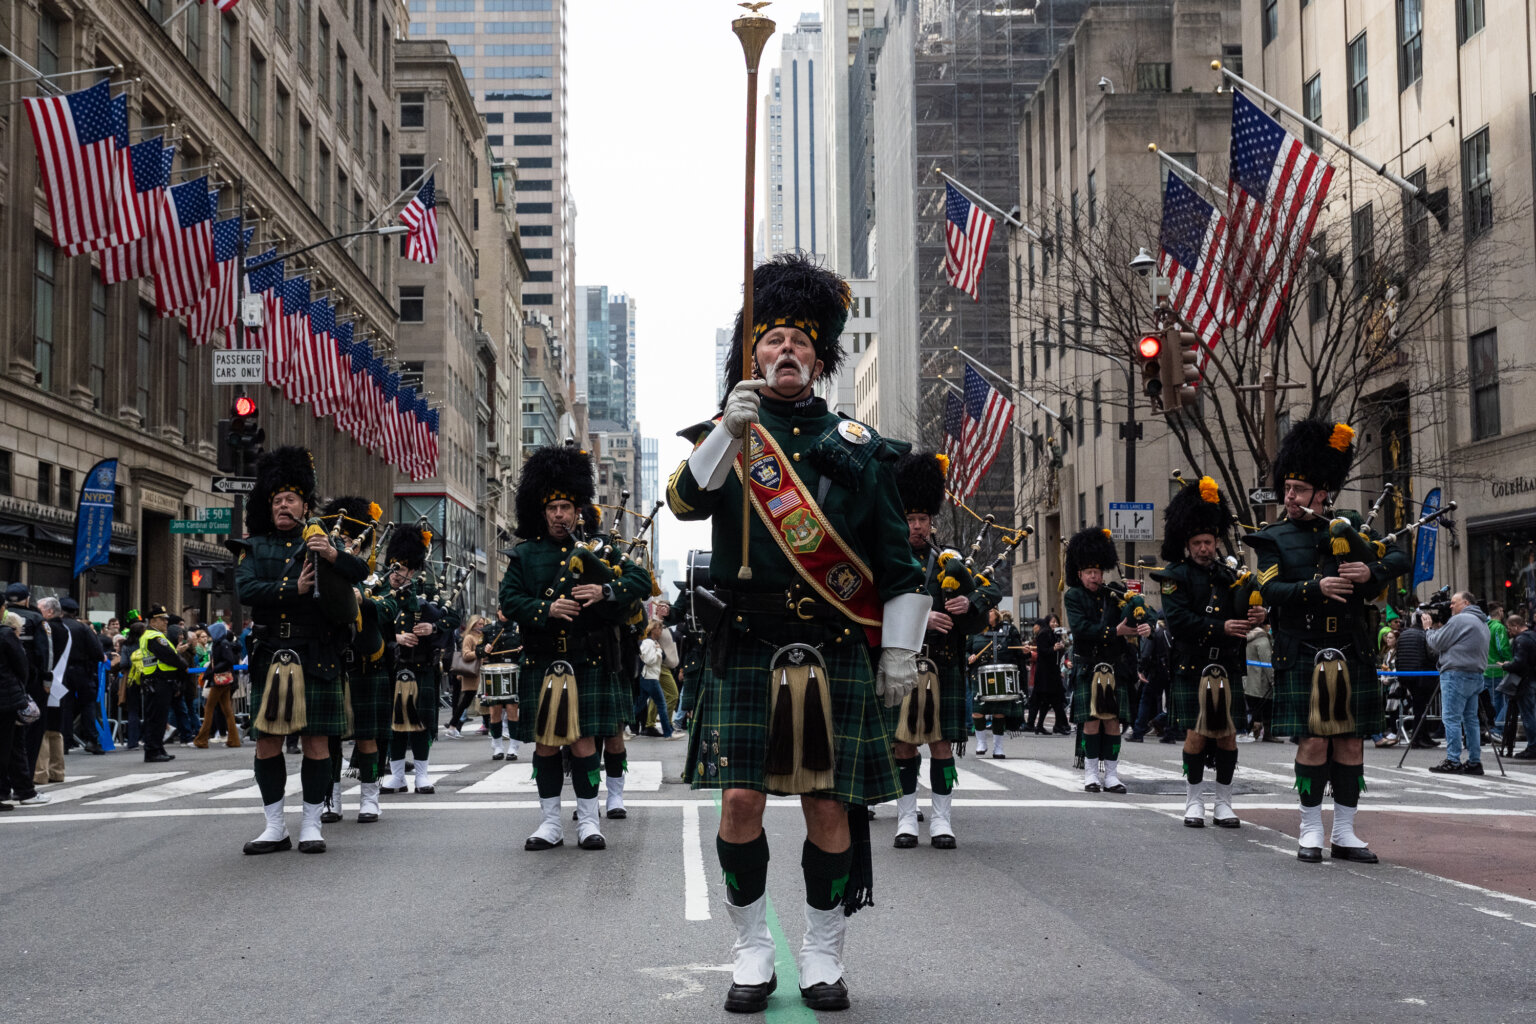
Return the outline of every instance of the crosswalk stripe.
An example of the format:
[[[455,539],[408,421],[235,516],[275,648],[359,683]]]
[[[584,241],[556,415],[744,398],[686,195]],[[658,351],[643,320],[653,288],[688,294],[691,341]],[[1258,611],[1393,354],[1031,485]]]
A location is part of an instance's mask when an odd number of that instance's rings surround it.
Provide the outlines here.
[[[1158,781],[1162,782],[1173,781],[1182,783],[1184,779],[1182,772],[1159,768],[1143,764],[1129,763],[1122,761],[1117,764],[1119,776],[1139,780]]]
[[[462,795],[496,795],[514,793],[535,793],[537,789],[528,764],[518,763],[498,768],[486,777],[460,790]],[[660,760],[630,761],[626,777],[625,794],[641,792],[655,792],[661,789],[663,778],[663,764]]]
[[[438,765],[429,763],[426,785],[435,787],[443,776],[468,768],[468,764],[444,764]],[[353,783],[343,791],[343,796],[353,796],[360,793],[360,784]],[[409,789],[414,789],[415,785],[414,771],[406,772],[406,782]]]
[[[984,791],[1001,791],[1007,789],[1004,785],[983,776],[979,773],[957,768],[956,773],[955,792]],[[931,788],[928,772],[919,772],[919,784],[924,788]]]
[[[991,762],[992,766],[1066,792],[1079,793],[1083,791],[1082,773],[1047,764],[1043,762],[1029,759],[1008,759]]]
[[[261,794],[259,785],[253,784],[233,791],[215,794],[209,799],[218,800],[260,800]],[[295,795],[301,791],[300,773],[296,772],[289,775],[286,780],[284,793],[285,797]]]
[[[49,792],[50,805],[79,800],[88,797],[149,782],[165,780],[178,776],[187,775],[186,771],[160,771],[156,772],[133,773],[76,786],[63,790]]]
[[[91,801],[92,804],[134,804],[162,802],[174,798],[208,792],[250,778],[250,771],[246,769],[233,770],[219,770],[200,775],[194,775],[147,788]]]

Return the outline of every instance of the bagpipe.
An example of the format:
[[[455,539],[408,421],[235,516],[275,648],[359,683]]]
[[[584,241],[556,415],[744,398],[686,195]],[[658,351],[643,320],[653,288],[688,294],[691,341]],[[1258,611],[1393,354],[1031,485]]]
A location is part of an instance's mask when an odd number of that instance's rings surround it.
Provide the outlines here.
[[[314,575],[315,582],[310,595],[317,602],[316,607],[324,618],[333,625],[352,626],[358,619],[358,600],[352,582],[342,577],[332,561],[320,557],[317,552],[308,551],[306,556]],[[339,524],[328,534],[319,518],[310,518],[301,534],[305,543],[313,536],[324,536],[343,551],[347,550],[344,536],[340,533]]]

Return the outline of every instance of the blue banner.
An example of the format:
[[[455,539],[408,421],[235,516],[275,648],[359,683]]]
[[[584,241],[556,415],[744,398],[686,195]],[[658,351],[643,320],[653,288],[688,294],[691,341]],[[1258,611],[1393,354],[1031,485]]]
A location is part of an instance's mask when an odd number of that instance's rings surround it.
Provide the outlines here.
[[[118,466],[118,459],[106,459],[99,462],[89,471],[79,492],[77,507],[77,522],[73,576],[77,578],[91,568],[108,563],[115,502],[115,477]]]
[[[1418,529],[1415,545],[1415,562],[1411,585],[1412,590],[1422,583],[1434,580],[1438,524],[1430,523]],[[1437,487],[1431,490],[1426,496],[1420,511],[1421,516],[1430,514],[1438,510],[1441,504],[1441,489]]]
[[[110,752],[116,748],[112,735],[112,724],[107,712],[106,686],[107,676],[107,663],[100,663],[97,667],[98,682],[97,713],[98,743],[103,751]]]

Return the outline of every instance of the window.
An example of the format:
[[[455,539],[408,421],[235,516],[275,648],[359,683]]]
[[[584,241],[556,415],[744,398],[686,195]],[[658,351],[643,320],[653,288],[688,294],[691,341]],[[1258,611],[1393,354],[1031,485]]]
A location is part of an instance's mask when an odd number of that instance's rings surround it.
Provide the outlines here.
[[[1321,120],[1322,113],[1320,73],[1314,75],[1303,84],[1303,116],[1315,123]],[[1316,152],[1321,152],[1321,137],[1311,128],[1304,130],[1304,143]]]
[[[484,0],[484,10],[489,12],[496,11],[549,11],[553,9],[552,0]]]
[[[518,165],[520,169],[530,170],[537,169],[552,169],[552,157],[518,157]]]
[[[519,214],[552,214],[552,203],[531,203],[516,203],[516,212]]]
[[[369,29],[368,34],[368,51],[370,66],[377,67],[378,34]],[[369,26],[380,24],[377,15],[377,0],[369,0],[368,7],[369,13],[368,22]]]
[[[330,204],[330,184],[331,168],[330,153],[322,143],[319,148],[317,156],[315,202],[312,208],[324,220]]]
[[[1095,522],[1100,523],[1104,522],[1104,489],[1102,485],[1095,486]]]
[[[483,23],[484,34],[495,35],[520,34],[551,34],[555,28],[552,21],[529,21],[527,22],[491,22]]]
[[[45,9],[40,9],[39,14],[36,62],[39,71],[45,75],[57,74],[61,69],[60,54],[63,48],[62,43],[63,35],[62,22]]]
[[[274,108],[274,140],[272,153],[273,159],[280,172],[286,175],[287,171],[290,95],[279,86],[275,89]]]
[[[346,224],[348,185],[349,179],[346,173],[340,169],[340,164],[338,160],[337,181],[334,214],[334,229],[339,234],[345,230]]]
[[[526,279],[528,283],[552,283],[553,279],[553,271],[530,271]]]
[[[1243,53],[1241,44],[1235,45],[1222,45],[1222,65],[1241,77],[1243,71]]]
[[[1077,496],[1078,516],[1080,529],[1087,527],[1086,502],[1086,492],[1080,491]]]
[[[296,188],[301,197],[307,201],[309,197],[309,185],[310,149],[312,129],[309,123],[301,118],[298,125],[297,157],[297,164],[294,175]]]
[[[39,460],[36,480],[35,495],[37,503],[44,505],[52,505],[52,493],[54,464]]]
[[[319,101],[323,104],[328,103],[330,96],[330,44],[331,32],[329,24],[322,14],[319,19],[319,28],[317,50],[319,65],[316,71],[316,79]]]
[[[1278,0],[1262,0],[1263,7],[1262,12],[1262,45],[1267,46],[1273,42],[1278,34]]]
[[[1101,437],[1103,428],[1102,395],[1101,381],[1095,380],[1092,386],[1093,430],[1095,437]]]
[[[310,25],[311,25],[310,10],[311,0],[295,0],[297,17],[297,31],[295,35],[295,50],[297,67],[305,74],[309,75]]]
[[[229,17],[220,17],[219,22],[219,96],[226,108],[232,108],[234,101],[234,49],[236,28],[234,19]]]
[[[1152,62],[1150,63],[1138,63],[1136,67],[1135,92],[1171,92],[1171,63]]]
[[[175,427],[183,438],[187,438],[187,412],[189,388],[187,335],[185,331],[177,330],[177,356],[175,396],[176,408]]]
[[[1354,290],[1356,295],[1364,295],[1374,283],[1374,239],[1373,206],[1368,204],[1353,212],[1351,219],[1351,239],[1353,251],[1353,268]]]
[[[553,77],[553,68],[549,65],[517,65],[513,66],[496,66],[486,67],[481,70],[483,77],[494,79],[544,79]]]
[[[1369,116],[1368,66],[1367,57],[1367,41],[1366,34],[1362,32],[1357,38],[1348,44],[1346,57],[1349,83],[1348,106],[1349,126],[1352,131]]]
[[[140,301],[138,309],[136,332],[136,346],[135,407],[142,427],[149,426],[150,391],[152,361],[151,330],[153,307],[147,303]]]
[[[524,306],[537,305],[548,306],[553,304],[553,293],[530,293],[524,292],[522,298]]]
[[[1407,180],[1420,189],[1421,199],[1404,196],[1404,242],[1406,268],[1410,273],[1423,265],[1427,260],[1430,249],[1429,211],[1423,199],[1427,181],[1426,169],[1421,169],[1407,176]]]
[[[553,90],[548,88],[522,88],[509,90],[493,90],[484,93],[486,101],[503,102],[536,101],[553,99]],[[551,121],[550,115],[546,113],[539,117],[526,117],[522,114],[514,114],[515,121]]]
[[[513,141],[515,146],[552,146],[552,135],[546,134],[514,134]]]
[[[105,363],[106,359],[107,313],[106,287],[99,278],[91,278],[90,313],[88,325],[88,387],[93,398],[93,407],[98,411],[102,409],[104,400]]]
[[[474,22],[451,22],[449,23],[436,23],[435,28],[437,36],[461,35],[475,35],[477,27]],[[411,29],[415,30],[418,26],[414,22]]]
[[[1458,42],[1463,43],[1483,29],[1485,22],[1484,0],[1456,0]]]
[[[1399,89],[1404,89],[1421,79],[1423,72],[1422,43],[1423,21],[1423,0],[1397,0],[1397,18],[1399,37]]]
[[[1079,390],[1075,396],[1074,422],[1077,446],[1081,447],[1084,441],[1086,431],[1082,428],[1085,421],[1085,402],[1083,393]]]
[[[501,112],[488,112],[484,114],[485,123],[489,125],[499,125],[504,123],[504,114]]]
[[[347,102],[347,86],[348,78],[347,59],[345,54],[338,44],[336,55],[336,101],[335,112],[338,128],[345,130],[346,126]]]
[[[7,451],[0,451],[0,495],[11,496],[13,486],[12,463],[12,454]]]
[[[547,124],[552,123],[552,112],[514,112],[513,119],[515,123],[543,123]],[[489,93],[486,98],[490,98]]]
[[[424,323],[424,286],[398,286],[398,308],[401,322],[410,323]]]
[[[1471,428],[1473,441],[1498,435],[1500,431],[1499,381],[1497,341],[1497,330],[1488,330],[1470,338],[1469,369],[1471,392]]]
[[[400,128],[425,128],[425,92],[401,92],[400,97]]]
[[[517,183],[517,188],[519,192],[526,191],[530,192],[543,191],[552,191],[552,180],[548,179],[533,179],[531,180],[522,180]]]
[[[44,391],[51,391],[53,380],[53,358],[55,347],[55,251],[51,239],[38,235],[35,246],[34,283],[34,348],[33,359],[37,385]]]
[[[290,15],[290,0],[273,0],[274,24],[275,32],[278,37],[286,42],[289,33]]]
[[[1485,128],[1464,140],[1462,146],[1462,170],[1464,194],[1464,214],[1467,237],[1474,237],[1489,229],[1493,221],[1489,143],[1489,129]]]
[[[553,225],[523,225],[519,227],[519,233],[521,237],[550,237],[553,233]]]
[[[379,149],[378,116],[377,109],[371,99],[368,104],[368,165],[370,176],[377,178],[379,173]]]
[[[1096,203],[1097,199],[1096,170],[1089,170],[1087,177],[1088,209],[1088,223],[1091,230],[1096,224]]]
[[[363,91],[360,79],[354,74],[352,78],[352,134],[360,149],[363,139]]]
[[[1327,318],[1328,298],[1327,288],[1329,280],[1328,268],[1331,262],[1327,254],[1326,236],[1323,231],[1314,232],[1310,247],[1322,258],[1308,261],[1309,270],[1308,293],[1308,314],[1310,323],[1316,323]]]
[[[422,175],[425,169],[425,159],[424,154],[409,154],[401,153],[399,157],[399,190],[404,191],[412,187]]]
[[[250,53],[250,64],[247,129],[251,136],[259,142],[262,138],[263,101],[267,61],[254,47]]]
[[[504,147],[504,136],[497,134],[495,135],[487,135],[487,145],[493,147]],[[519,165],[522,166],[523,162],[519,160]]]
[[[486,44],[483,48],[483,55],[488,56],[553,56],[553,44]],[[488,4],[495,0],[487,0]]]
[[[203,5],[196,5],[187,9],[184,24],[183,51],[188,61],[194,68],[201,69],[201,54],[203,37],[205,29]]]

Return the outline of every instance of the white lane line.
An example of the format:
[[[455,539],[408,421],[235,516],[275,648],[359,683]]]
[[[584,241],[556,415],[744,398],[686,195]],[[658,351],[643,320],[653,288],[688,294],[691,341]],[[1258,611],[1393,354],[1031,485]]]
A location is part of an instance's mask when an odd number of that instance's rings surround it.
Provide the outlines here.
[[[155,772],[133,773],[48,793],[51,805],[74,801],[103,793],[151,782],[162,781],[188,774],[184,771],[159,771]]]
[[[157,803],[179,797],[208,792],[251,778],[250,769],[234,770],[219,770],[176,780],[144,789],[90,801],[92,805],[117,804]]]
[[[700,810],[702,802],[694,801],[685,804],[683,808],[683,860],[685,883],[685,921],[710,920],[709,902],[701,841]]]
[[[956,769],[956,781],[954,786],[955,792],[968,791],[1003,791],[1007,788],[1002,784],[984,777],[977,773],[961,769]],[[920,786],[924,788],[931,788],[930,780],[927,772],[920,772],[918,781]]]

